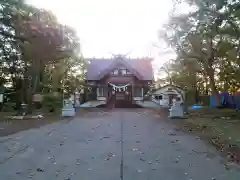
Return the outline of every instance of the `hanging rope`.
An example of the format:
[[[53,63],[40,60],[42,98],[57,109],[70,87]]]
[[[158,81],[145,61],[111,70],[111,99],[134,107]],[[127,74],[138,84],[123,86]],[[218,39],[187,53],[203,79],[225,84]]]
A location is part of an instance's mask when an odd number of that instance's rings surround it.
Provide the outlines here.
[[[128,86],[132,84],[128,83],[128,84],[122,86],[118,86],[109,82],[107,83],[112,86],[114,91],[123,92],[121,91],[126,91]]]

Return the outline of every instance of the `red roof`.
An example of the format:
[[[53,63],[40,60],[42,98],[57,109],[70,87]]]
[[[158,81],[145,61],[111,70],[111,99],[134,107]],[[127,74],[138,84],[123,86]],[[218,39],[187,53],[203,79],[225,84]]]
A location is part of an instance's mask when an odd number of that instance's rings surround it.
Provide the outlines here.
[[[101,79],[101,78],[100,74],[104,73],[110,69],[114,64],[119,63],[125,63],[123,64],[130,67],[125,67],[128,68],[133,69],[135,72],[141,76],[141,80],[153,80],[153,70],[151,62],[152,62],[152,59],[148,58],[144,59],[124,59],[120,58],[122,59],[88,59],[86,60],[90,63],[87,66],[87,80],[97,80]]]

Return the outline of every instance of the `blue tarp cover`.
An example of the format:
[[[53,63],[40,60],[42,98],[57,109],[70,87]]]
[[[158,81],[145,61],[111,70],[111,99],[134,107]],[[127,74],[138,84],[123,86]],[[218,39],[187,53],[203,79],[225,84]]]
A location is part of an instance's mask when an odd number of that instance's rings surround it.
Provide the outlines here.
[[[222,104],[225,105],[230,108],[240,109],[240,96],[238,95],[232,95],[234,96],[227,94],[229,93],[221,93],[220,95]],[[210,96],[210,107],[216,107],[216,105],[215,100],[213,96]]]

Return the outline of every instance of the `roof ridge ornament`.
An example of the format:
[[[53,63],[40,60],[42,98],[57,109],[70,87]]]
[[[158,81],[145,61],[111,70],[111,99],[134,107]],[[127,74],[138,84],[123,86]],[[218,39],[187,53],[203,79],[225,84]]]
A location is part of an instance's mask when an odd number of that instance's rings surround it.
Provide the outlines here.
[[[117,54],[111,53],[111,55],[112,55],[114,59],[127,59],[127,56],[132,52],[129,52],[125,54]]]

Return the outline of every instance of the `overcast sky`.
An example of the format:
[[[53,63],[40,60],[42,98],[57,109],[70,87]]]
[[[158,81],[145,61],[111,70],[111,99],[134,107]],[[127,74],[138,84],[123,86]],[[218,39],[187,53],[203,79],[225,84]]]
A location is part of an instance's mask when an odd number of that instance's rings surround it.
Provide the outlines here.
[[[153,46],[154,43],[160,45],[158,37],[158,30],[163,24],[167,22],[168,14],[172,7],[171,0],[66,0],[27,0],[27,2],[36,6],[52,10],[57,16],[60,22],[67,24],[75,28],[81,41],[81,51],[85,57],[107,57],[111,56],[111,53],[116,54],[125,54],[130,53],[130,56],[135,57],[149,56],[155,58],[154,64],[161,65],[168,59],[169,54],[164,56],[162,54],[159,58],[159,52],[164,51]],[[174,54],[170,54],[172,57]]]

